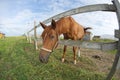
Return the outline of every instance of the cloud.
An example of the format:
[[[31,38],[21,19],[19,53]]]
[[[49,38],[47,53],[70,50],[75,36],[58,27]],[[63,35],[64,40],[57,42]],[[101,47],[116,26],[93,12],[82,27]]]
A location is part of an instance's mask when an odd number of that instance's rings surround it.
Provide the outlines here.
[[[94,28],[91,30],[94,35],[96,35],[109,34],[114,35],[114,30],[119,28],[118,27],[118,26],[116,14],[112,12],[113,13],[109,12],[103,12],[99,11],[97,12],[93,12],[81,14],[73,16],[76,20],[77,21],[81,24],[85,26],[88,26]]]
[[[1,24],[3,24],[0,26],[4,27],[4,29],[0,29],[0,30],[5,32],[6,34],[6,35],[10,36],[15,35],[22,35],[23,33],[33,27],[28,25],[30,27],[27,27],[27,24],[32,22],[30,21],[34,21],[31,19],[34,19],[35,16],[32,16],[35,14],[33,13],[29,10],[25,10],[23,11],[22,11],[17,14],[13,17],[11,18],[12,17],[8,18],[10,17],[6,18],[2,18],[1,20]]]
[[[111,0],[81,0],[81,2],[87,5],[94,4],[99,4],[108,3],[112,3]]]
[[[34,23],[34,19],[38,25],[41,20],[41,22],[55,15],[71,9],[76,8],[82,6],[94,4],[108,3],[112,3],[111,0],[49,0],[51,1],[45,0],[25,0],[27,1],[19,0],[13,2],[17,4],[16,6],[19,7],[14,9],[12,2],[11,1],[11,5],[7,5],[7,7],[12,6],[9,9],[9,16],[0,16],[0,24],[3,24],[1,25],[0,26],[0,31],[4,32],[6,35],[11,36],[21,35],[33,28]],[[115,13],[103,12],[99,11],[97,12],[93,12],[81,14],[76,15],[72,16],[74,17],[76,21],[85,26],[88,26],[93,27],[93,30],[90,30],[95,34],[100,34],[100,35],[105,33],[106,34],[114,34],[114,29],[117,29],[118,27],[117,21]],[[44,30],[41,27],[37,29],[38,34],[42,34],[40,33]],[[15,12],[16,11],[14,15],[13,13],[13,8]],[[7,1],[6,3],[8,4]],[[2,10],[4,10],[3,8]]]
[[[32,12],[31,10],[27,9],[24,10],[19,12],[14,16],[12,17],[3,18],[5,17],[1,18],[1,20],[0,24],[3,24],[1,25],[0,25],[1,29],[0,27],[0,31],[4,32],[7,36],[14,36],[12,35],[16,36],[21,35],[27,32],[33,28],[34,26],[34,21],[36,21],[36,25],[38,25],[41,20],[41,22],[46,19],[47,19],[51,16],[55,15],[55,13],[53,14],[52,12],[48,13],[40,12],[42,13],[36,12]],[[41,35],[42,29],[42,28],[41,28],[37,30],[39,35],[40,33]],[[58,12],[60,11],[58,10],[57,10]]]

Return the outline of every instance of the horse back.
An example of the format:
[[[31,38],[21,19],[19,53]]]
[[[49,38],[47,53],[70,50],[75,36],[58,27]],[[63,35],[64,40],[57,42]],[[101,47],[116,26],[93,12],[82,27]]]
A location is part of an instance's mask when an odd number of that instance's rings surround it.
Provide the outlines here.
[[[62,17],[58,23],[60,23],[57,25],[61,26],[62,30],[61,28],[62,31],[61,31],[63,34],[65,38],[74,39],[81,39],[82,38],[84,34],[84,30],[83,26],[79,24],[71,17],[64,17],[63,19]]]

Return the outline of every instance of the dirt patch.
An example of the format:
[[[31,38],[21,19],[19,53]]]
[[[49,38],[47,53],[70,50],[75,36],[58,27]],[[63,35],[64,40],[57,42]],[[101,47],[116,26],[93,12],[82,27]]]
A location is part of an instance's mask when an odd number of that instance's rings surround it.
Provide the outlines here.
[[[96,65],[92,66],[94,69],[92,69],[98,72],[102,72],[106,74],[108,74],[110,71],[112,67],[114,61],[115,55],[104,51],[99,50],[85,49],[81,49],[81,55],[82,57],[86,57],[90,59],[91,61],[92,59],[92,62]],[[118,77],[118,80],[120,79],[120,75],[119,77],[120,73],[120,72],[116,71],[115,75],[114,75],[117,79]],[[78,63],[78,65],[81,65],[81,63]]]
[[[107,75],[110,71],[112,67],[114,61],[115,55],[107,52],[105,51],[97,50],[89,49],[85,49],[81,48],[81,56],[77,61],[77,62],[76,66],[81,68],[81,67],[92,70],[97,72],[101,72]],[[116,78],[120,79],[119,74],[120,73],[116,72],[115,77],[118,77]],[[71,47],[69,48],[68,46],[68,49],[66,53],[68,52],[68,50],[72,51]],[[84,59],[82,61],[81,58],[89,59],[86,61]],[[69,60],[66,55],[66,58],[69,62]],[[88,61],[89,61],[89,60],[93,62],[86,62]],[[62,46],[58,47],[61,48],[61,47]],[[73,61],[72,58],[71,61]]]
[[[113,54],[109,54],[109,53],[98,50],[85,49],[81,49],[81,55],[85,57],[88,57],[97,65],[95,66],[99,72],[105,72],[105,73],[109,72],[110,68],[111,69],[113,61],[114,61],[114,55]]]

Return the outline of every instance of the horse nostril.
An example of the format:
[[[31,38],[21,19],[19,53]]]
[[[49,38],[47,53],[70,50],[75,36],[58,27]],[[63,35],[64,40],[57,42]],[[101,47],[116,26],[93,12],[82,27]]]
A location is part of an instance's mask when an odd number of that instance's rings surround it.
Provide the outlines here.
[[[46,53],[46,55],[44,52],[44,55],[41,53],[40,52],[39,59],[42,63],[47,63],[49,58],[50,53]]]
[[[39,58],[39,59],[43,64],[44,60],[43,57],[40,53]]]
[[[42,63],[43,61],[43,59],[40,55],[39,59]]]
[[[40,58],[40,61],[43,63],[47,63],[48,61],[48,59],[44,58]]]

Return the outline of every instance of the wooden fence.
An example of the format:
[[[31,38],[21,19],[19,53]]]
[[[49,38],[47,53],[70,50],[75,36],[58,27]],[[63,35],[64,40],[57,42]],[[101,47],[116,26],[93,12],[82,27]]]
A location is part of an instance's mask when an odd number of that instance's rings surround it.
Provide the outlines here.
[[[117,48],[118,41],[112,42],[96,42],[84,41],[76,40],[78,41],[70,40],[61,40],[60,39],[59,44],[63,45],[74,46],[75,46],[83,48],[95,49],[105,51],[118,49]]]
[[[106,48],[112,49],[109,47],[115,48],[117,48],[117,52],[114,60],[113,65],[106,79],[107,80],[111,80],[113,76],[116,71],[117,70],[119,69],[120,71],[120,65],[119,67],[120,63],[120,4],[118,0],[113,0],[113,2],[112,0],[113,4],[100,4],[90,5],[82,7],[77,8],[61,13],[50,18],[42,22],[45,24],[51,22],[52,19],[58,20],[59,19],[62,17],[69,16],[77,14],[89,12],[96,11],[103,11],[116,12],[116,13],[118,20],[119,26],[119,30],[115,30],[115,37],[119,39],[117,43],[116,41],[112,46],[109,44],[99,44],[99,47],[97,44],[97,48],[99,49],[103,49],[105,48],[108,49]],[[31,39],[29,33],[34,30],[34,35],[35,47],[37,44],[36,45],[37,40],[36,33],[36,28],[40,27],[40,24],[36,25],[34,25],[34,29],[33,27],[30,31],[27,32],[27,38],[28,38],[27,40],[31,41]],[[58,43],[63,44],[61,43],[68,45],[73,44],[70,46],[74,46],[76,42],[72,42],[74,41],[70,42],[63,41]],[[90,46],[91,43],[88,44],[87,42],[84,42],[80,43],[82,47],[82,44],[85,44],[83,45],[87,44],[87,46]],[[110,47],[105,46],[107,45],[111,46]],[[96,45],[95,43],[94,45]]]

